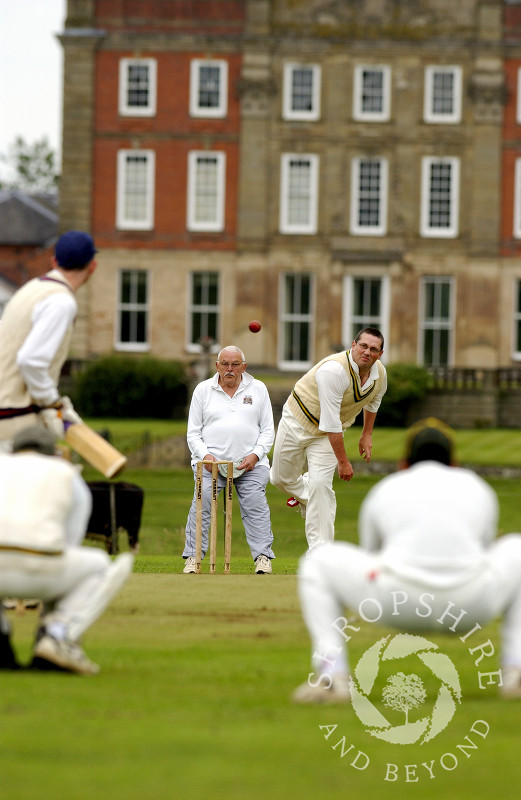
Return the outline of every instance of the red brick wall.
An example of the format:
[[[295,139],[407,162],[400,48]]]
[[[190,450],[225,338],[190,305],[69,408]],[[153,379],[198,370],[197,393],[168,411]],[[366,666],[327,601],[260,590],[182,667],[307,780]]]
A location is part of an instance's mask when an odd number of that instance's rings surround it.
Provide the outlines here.
[[[44,249],[40,247],[28,247],[0,246],[0,274],[18,287],[32,278],[46,273],[52,266],[52,258],[55,250],[51,247]]]
[[[130,50],[98,52],[96,68],[96,100],[94,146],[93,211],[93,234],[99,246],[150,247],[154,248],[233,249],[237,223],[237,196],[240,118],[238,97],[235,89],[240,73],[240,54],[218,55],[228,61],[228,113],[224,119],[190,118],[189,109],[190,61],[205,55],[201,53],[140,52],[140,58],[154,57],[157,61],[157,114],[152,117],[120,117],[118,111],[119,59],[133,55]],[[156,155],[155,229],[148,232],[120,231],[116,229],[116,194],[117,150],[136,147],[154,150]],[[222,233],[203,234],[188,232],[186,228],[186,212],[188,152],[197,149],[219,150],[226,153],[225,229]]]
[[[194,29],[221,33],[237,31],[243,24],[245,13],[245,0],[96,0],[95,13],[97,26],[106,30],[119,29],[123,26],[125,30],[131,32],[135,30],[142,32]]]

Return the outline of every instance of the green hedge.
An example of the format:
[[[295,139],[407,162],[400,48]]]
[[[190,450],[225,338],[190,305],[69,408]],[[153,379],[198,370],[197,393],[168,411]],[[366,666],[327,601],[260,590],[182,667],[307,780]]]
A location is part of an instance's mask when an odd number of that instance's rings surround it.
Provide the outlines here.
[[[107,356],[91,362],[75,377],[74,394],[75,405],[84,417],[120,417],[177,419],[185,416],[188,393],[187,379],[184,366],[179,362],[161,360],[149,357],[137,358],[121,356]]]
[[[404,363],[394,363],[386,366],[388,382],[387,390],[378,413],[377,422],[378,426],[402,427],[407,425],[407,415],[413,403],[423,398],[429,391],[431,384],[431,376],[425,368],[416,365]]]

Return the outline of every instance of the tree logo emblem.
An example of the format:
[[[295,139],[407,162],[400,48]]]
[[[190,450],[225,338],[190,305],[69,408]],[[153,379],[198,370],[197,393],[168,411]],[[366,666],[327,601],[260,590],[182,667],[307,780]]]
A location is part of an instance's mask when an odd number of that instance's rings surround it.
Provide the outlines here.
[[[453,663],[447,655],[437,652],[438,646],[422,637],[409,634],[398,634],[385,636],[369,648],[360,659],[351,678],[351,693],[353,709],[370,734],[388,742],[398,744],[424,743],[434,738],[448,725],[456,710],[456,702],[461,702],[461,693],[459,677]],[[433,676],[439,685],[435,701],[430,703],[424,684],[420,676],[413,672],[398,671],[388,677],[383,689],[379,692],[378,685],[382,680],[382,671],[392,666],[391,662],[401,659],[405,660],[412,656],[418,660],[418,669],[427,669],[427,676]],[[393,712],[403,712],[404,720],[399,719],[399,724],[392,724],[374,704],[373,700],[380,701]],[[420,718],[411,720],[409,716],[412,709],[421,709],[416,716],[427,710]]]

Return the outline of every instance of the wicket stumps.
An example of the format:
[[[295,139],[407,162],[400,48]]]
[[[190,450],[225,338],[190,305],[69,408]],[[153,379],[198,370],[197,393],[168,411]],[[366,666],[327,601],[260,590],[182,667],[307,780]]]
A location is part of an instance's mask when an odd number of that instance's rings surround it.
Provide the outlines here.
[[[233,477],[233,461],[218,461],[202,460],[197,463],[196,472],[196,534],[195,550],[196,574],[201,573],[202,547],[203,472],[204,464],[211,464],[211,519],[209,537],[210,574],[215,574],[216,567],[217,532],[218,468],[220,464],[227,464],[227,471],[225,493],[225,524],[224,547],[224,574],[230,574],[232,525]]]

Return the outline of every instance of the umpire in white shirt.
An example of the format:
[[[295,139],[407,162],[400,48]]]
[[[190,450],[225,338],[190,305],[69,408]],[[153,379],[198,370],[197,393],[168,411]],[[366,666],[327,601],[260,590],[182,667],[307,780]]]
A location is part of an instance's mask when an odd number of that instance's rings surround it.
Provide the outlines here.
[[[267,456],[274,442],[274,427],[272,407],[266,386],[246,372],[245,356],[239,348],[232,345],[221,349],[216,362],[217,373],[213,377],[198,384],[193,393],[188,416],[187,440],[195,476],[197,461],[233,461],[235,467],[234,474],[239,473],[234,480],[247,541],[255,564],[255,573],[272,573],[271,559],[275,557],[271,546],[273,541],[270,512],[266,497],[266,486],[269,480],[269,462]],[[195,491],[185,528],[184,573],[195,573],[195,541],[196,499]],[[202,553],[204,557],[208,547],[208,534],[211,516],[211,465],[204,465],[203,482]],[[225,476],[218,474],[218,493],[225,487]]]
[[[498,502],[494,491],[484,480],[470,470],[453,466],[452,432],[438,420],[430,418],[414,425],[409,435],[403,469],[383,479],[372,488],[362,503],[359,520],[360,547],[340,542],[319,547],[302,560],[299,571],[299,589],[303,613],[313,644],[313,672],[294,694],[295,702],[350,702],[349,668],[345,646],[346,639],[338,622],[345,606],[369,621],[408,631],[431,630],[461,635],[502,616],[502,675],[495,681],[506,698],[521,698],[521,534],[513,533],[497,538]]]

